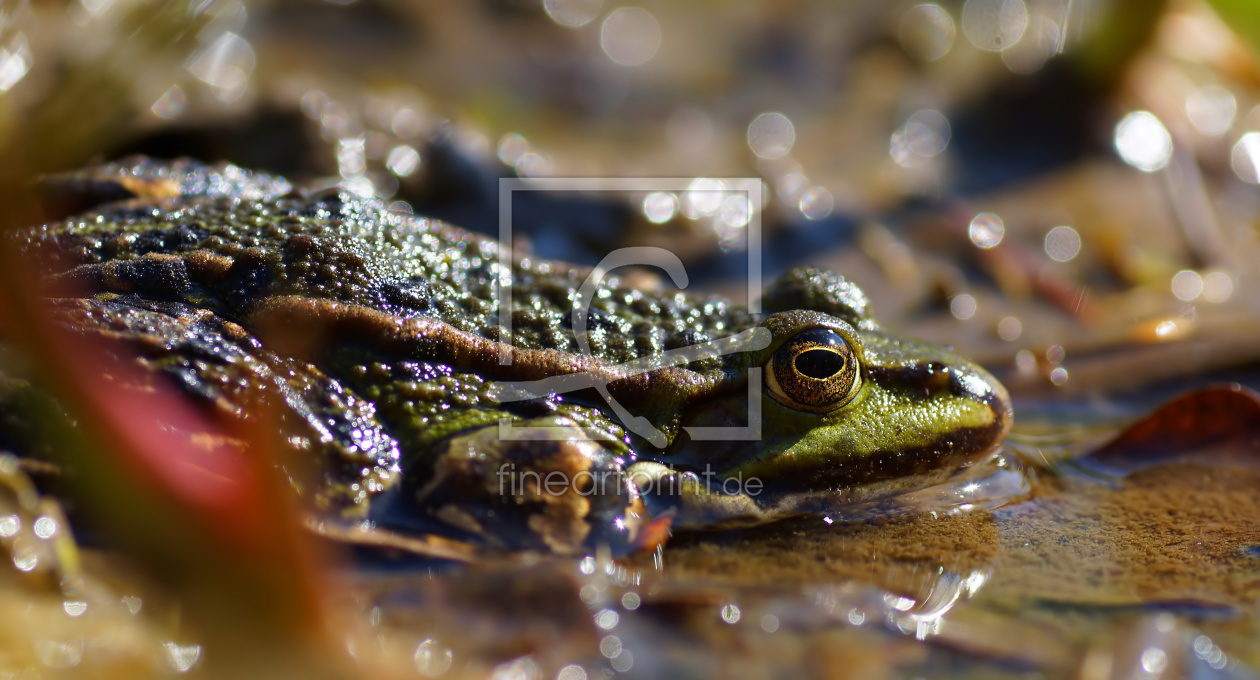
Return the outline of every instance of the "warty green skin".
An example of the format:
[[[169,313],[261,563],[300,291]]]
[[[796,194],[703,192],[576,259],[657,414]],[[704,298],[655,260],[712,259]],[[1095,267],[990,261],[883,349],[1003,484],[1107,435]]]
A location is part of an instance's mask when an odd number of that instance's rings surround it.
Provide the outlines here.
[[[671,513],[677,526],[702,527],[749,523],[876,498],[937,482],[996,447],[1011,424],[1007,394],[987,372],[941,347],[884,333],[870,315],[862,291],[832,272],[793,269],[767,289],[760,315],[724,299],[629,287],[612,275],[600,280],[589,314],[583,354],[571,322],[586,268],[516,256],[508,272],[500,268],[500,244],[439,222],[388,211],[380,202],[343,193],[293,191],[285,181],[222,166],[131,159],[55,181],[59,196],[76,196],[83,205],[119,197],[65,220],[16,233],[17,245],[47,272],[51,310],[74,332],[108,339],[155,375],[170,378],[208,407],[238,419],[263,406],[285,412],[286,441],[316,466],[290,478],[317,511],[364,517],[401,530],[451,532],[498,546],[573,551],[601,542],[633,547],[647,518]],[[782,343],[808,327],[840,332],[859,356],[861,387],[849,404],[824,414],[799,411],[769,396],[762,369]],[[659,448],[637,434],[592,389],[503,403],[501,386],[582,372],[598,377],[627,412],[644,418],[665,437]],[[768,340],[766,346],[643,372],[628,371],[626,362],[751,331]],[[503,471],[613,476],[611,488],[545,493],[537,486],[503,492]],[[746,427],[751,403],[761,411],[759,440],[692,441],[684,427]],[[499,285],[512,285],[510,331],[498,318]],[[735,478],[759,483],[731,496],[717,487]],[[497,436],[501,424],[512,424],[517,440]]]

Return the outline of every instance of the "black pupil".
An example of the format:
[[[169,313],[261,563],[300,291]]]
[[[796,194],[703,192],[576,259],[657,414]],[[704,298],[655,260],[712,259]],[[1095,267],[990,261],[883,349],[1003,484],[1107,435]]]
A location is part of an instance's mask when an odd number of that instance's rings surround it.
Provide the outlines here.
[[[821,380],[832,377],[843,369],[845,362],[843,357],[835,352],[822,349],[811,349],[797,355],[794,361],[795,370],[808,377]]]

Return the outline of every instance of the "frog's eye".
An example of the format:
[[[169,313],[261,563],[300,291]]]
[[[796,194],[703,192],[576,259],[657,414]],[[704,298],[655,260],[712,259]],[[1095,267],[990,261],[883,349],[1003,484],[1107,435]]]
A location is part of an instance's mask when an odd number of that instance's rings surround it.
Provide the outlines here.
[[[767,367],[767,382],[771,395],[780,402],[795,409],[816,412],[827,412],[843,406],[857,393],[860,381],[857,359],[852,347],[840,333],[826,328],[812,328],[798,333],[782,345],[771,358]]]

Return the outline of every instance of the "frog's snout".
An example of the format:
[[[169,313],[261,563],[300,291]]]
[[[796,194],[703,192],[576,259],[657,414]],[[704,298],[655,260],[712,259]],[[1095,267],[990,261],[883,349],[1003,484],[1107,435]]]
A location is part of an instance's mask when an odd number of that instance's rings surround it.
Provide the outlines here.
[[[949,369],[950,377],[947,388],[952,396],[985,405],[990,413],[990,424],[982,430],[989,436],[989,442],[976,442],[984,449],[992,449],[1005,439],[1012,425],[1013,415],[1009,393],[999,381],[985,370],[973,364]]]
[[[942,439],[948,442],[952,451],[965,451],[972,455],[984,453],[995,448],[1008,434],[1013,419],[1009,393],[999,381],[981,367],[955,356],[947,356],[948,361],[934,360],[908,366],[884,369],[872,369],[869,374],[873,380],[887,389],[909,395],[925,404],[936,404],[931,412],[947,433]]]

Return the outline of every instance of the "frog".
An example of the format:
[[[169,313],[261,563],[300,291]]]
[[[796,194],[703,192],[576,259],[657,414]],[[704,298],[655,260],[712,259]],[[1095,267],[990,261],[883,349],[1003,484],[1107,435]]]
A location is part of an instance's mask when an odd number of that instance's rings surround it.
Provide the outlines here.
[[[494,240],[341,188],[301,188],[284,179],[222,163],[132,157],[45,179],[50,221],[5,236],[40,275],[43,306],[61,328],[100,343],[160,388],[175,391],[218,419],[245,419],[271,413],[290,486],[311,517],[359,523],[399,535],[440,535],[500,550],[575,554],[606,546],[625,553],[661,544],[661,528],[696,531],[759,525],[805,514],[838,512],[941,483],[997,451],[1013,422],[1009,394],[990,373],[947,348],[881,328],[862,289],[834,271],[804,266],[782,273],[752,305],[595,268],[542,259]],[[682,262],[653,250],[671,278]]]

